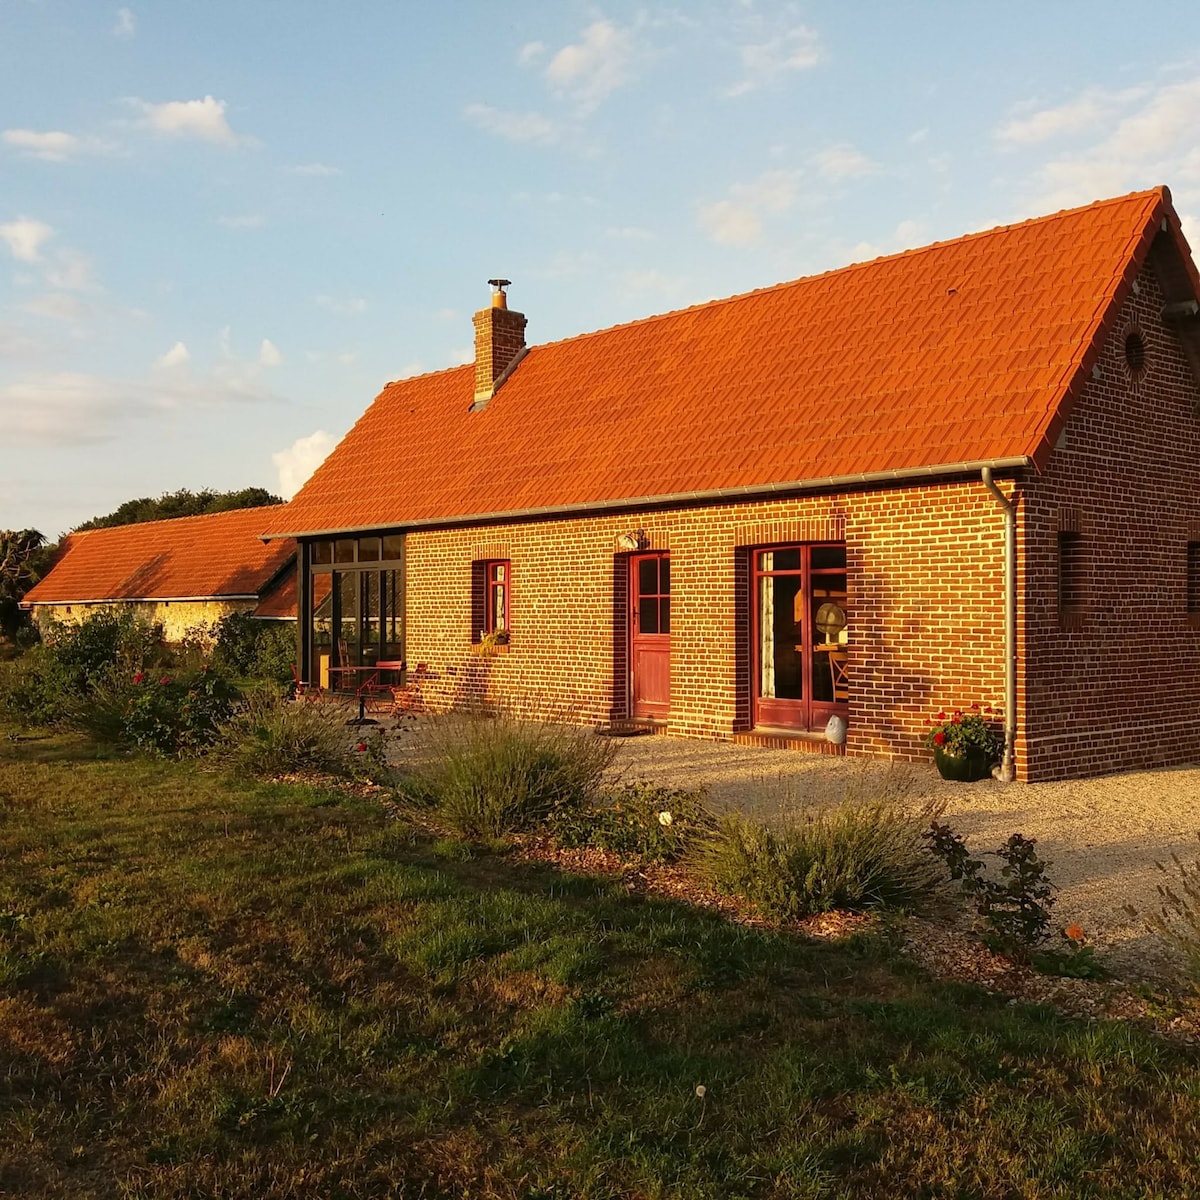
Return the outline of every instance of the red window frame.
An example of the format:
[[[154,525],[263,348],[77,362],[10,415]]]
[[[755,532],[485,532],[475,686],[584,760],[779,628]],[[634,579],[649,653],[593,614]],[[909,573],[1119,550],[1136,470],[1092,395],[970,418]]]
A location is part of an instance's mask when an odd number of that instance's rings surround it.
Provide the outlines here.
[[[512,580],[511,575],[511,560],[487,560],[484,564],[484,609],[485,621],[484,634],[509,631],[509,624]]]

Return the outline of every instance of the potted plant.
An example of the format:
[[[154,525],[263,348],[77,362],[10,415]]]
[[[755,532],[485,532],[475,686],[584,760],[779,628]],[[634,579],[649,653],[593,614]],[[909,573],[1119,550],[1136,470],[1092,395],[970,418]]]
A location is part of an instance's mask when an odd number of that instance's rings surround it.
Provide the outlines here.
[[[506,652],[500,648],[508,646],[510,639],[509,631],[504,628],[499,628],[483,632],[478,643],[478,653],[484,656],[489,656]]]
[[[925,742],[933,751],[935,764],[942,778],[963,782],[972,782],[989,777],[993,766],[1000,760],[1003,749],[1003,738],[994,726],[1000,714],[993,706],[974,703],[967,710],[941,711],[928,719],[930,727]]]

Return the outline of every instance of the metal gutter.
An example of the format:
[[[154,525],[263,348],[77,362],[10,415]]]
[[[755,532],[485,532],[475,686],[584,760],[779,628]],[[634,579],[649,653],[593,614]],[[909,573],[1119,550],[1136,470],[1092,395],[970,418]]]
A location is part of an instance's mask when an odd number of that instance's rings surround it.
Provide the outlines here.
[[[992,467],[986,466],[981,469],[982,481],[1003,509],[1005,524],[1004,557],[1005,685],[1005,744],[999,777],[1002,782],[1012,782],[1015,778],[1016,690],[1017,651],[1016,644],[1016,504],[1002,493],[993,480]]]
[[[134,603],[194,603],[218,601],[247,600],[259,601],[260,597],[256,592],[249,594],[226,594],[201,596],[165,597],[144,596],[79,599],[54,599],[27,601],[21,600],[20,607],[27,609],[45,605],[53,606]]]
[[[423,518],[390,525],[378,524],[270,533],[259,537],[265,542],[283,538],[301,538],[356,534],[392,529],[407,531],[424,528],[445,528],[476,524],[522,521],[645,508],[770,498],[797,493],[863,488],[891,482],[908,483],[960,475],[974,475],[982,470],[1006,472],[1034,467],[1033,458],[1020,456],[939,465],[930,467],[908,468],[723,489],[663,494],[515,510],[501,510],[449,517]]]

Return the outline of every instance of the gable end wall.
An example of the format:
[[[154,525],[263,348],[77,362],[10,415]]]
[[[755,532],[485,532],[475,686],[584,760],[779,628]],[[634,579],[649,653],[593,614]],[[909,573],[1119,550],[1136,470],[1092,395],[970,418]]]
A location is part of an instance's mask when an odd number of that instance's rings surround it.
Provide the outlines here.
[[[1200,629],[1186,613],[1186,544],[1200,538],[1200,392],[1175,334],[1161,320],[1164,298],[1149,267],[1138,278],[1138,293],[1129,296],[1100,359],[1101,378],[1087,383],[1043,475],[1023,485],[1020,513],[1022,728],[1017,750],[1029,779],[1051,779],[1200,760]],[[1058,612],[1057,561],[1059,529],[1078,533],[1085,594],[1079,614],[1062,621]],[[1134,326],[1141,330],[1148,350],[1148,371],[1138,382],[1131,382],[1124,355],[1125,333]]]

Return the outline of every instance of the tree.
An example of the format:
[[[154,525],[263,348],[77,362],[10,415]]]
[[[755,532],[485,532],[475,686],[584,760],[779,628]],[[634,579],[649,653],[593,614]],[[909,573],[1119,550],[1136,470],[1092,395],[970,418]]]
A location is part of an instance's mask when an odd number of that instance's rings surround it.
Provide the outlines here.
[[[31,529],[17,530],[0,530],[0,635],[11,639],[27,618],[18,605],[22,597],[37,581],[46,568],[45,539],[40,532]]]
[[[143,497],[127,501],[107,515],[93,518],[75,527],[78,531],[222,512],[238,509],[283,504],[282,498],[258,487],[249,487],[237,491],[221,492],[205,489],[195,493],[186,488],[164,494],[158,498]]]

